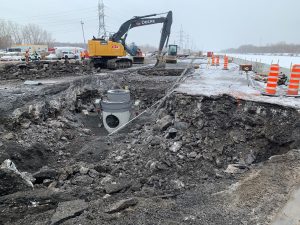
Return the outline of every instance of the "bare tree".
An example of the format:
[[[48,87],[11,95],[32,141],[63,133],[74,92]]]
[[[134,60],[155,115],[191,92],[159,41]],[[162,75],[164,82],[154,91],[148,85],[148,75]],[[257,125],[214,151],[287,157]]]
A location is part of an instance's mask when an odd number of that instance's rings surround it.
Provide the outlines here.
[[[11,45],[13,41],[12,40],[10,33],[10,29],[6,21],[2,20],[0,20],[0,48],[6,48]]]
[[[0,48],[7,48],[11,46],[13,44],[49,44],[53,42],[54,42],[54,40],[51,35],[50,33],[43,29],[39,26],[34,24],[27,24],[29,25],[22,26],[16,23],[10,21],[0,20]]]
[[[8,23],[8,25],[10,28],[10,34],[14,44],[22,44],[23,37],[22,36],[22,28],[19,24],[11,22],[10,20]]]

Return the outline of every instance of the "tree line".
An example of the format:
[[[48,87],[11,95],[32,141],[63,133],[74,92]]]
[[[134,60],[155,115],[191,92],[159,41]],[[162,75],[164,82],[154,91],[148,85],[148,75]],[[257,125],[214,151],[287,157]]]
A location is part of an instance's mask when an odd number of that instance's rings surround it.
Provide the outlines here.
[[[271,44],[264,46],[257,46],[249,44],[250,45],[243,45],[237,48],[232,48],[224,50],[222,51],[225,53],[286,53],[299,54],[300,52],[300,44],[288,44],[284,42],[282,42],[275,44]]]
[[[20,25],[20,24],[10,21],[2,20],[0,18],[0,49],[5,49],[10,47],[15,44],[49,44],[53,42],[54,40],[51,35],[52,34],[48,32],[39,26],[35,24]]]

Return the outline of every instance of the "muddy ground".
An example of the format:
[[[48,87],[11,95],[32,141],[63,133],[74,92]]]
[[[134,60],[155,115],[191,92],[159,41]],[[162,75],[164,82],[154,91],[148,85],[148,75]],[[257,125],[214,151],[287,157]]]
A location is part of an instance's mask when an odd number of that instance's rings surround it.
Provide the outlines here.
[[[132,70],[92,72],[80,77],[59,75],[54,77],[54,82],[33,86],[27,86],[19,79],[0,81],[0,163],[7,159],[12,160],[20,172],[28,172],[33,186],[26,185],[6,170],[0,170],[0,176],[2,180],[0,199],[0,224],[171,224],[269,224],[287,201],[290,194],[300,182],[300,121],[298,109],[271,104],[239,100],[227,95],[219,96],[193,96],[176,92],[172,93],[155,113],[149,111],[120,133],[109,137],[103,128],[98,126],[101,122],[93,104],[95,99],[103,97],[106,91],[113,88],[129,87],[133,99],[142,101],[139,107],[133,109],[133,113],[137,115],[163,97],[177,79],[180,72],[166,72],[162,74],[144,69],[130,69]],[[82,114],[86,110],[90,115]]]

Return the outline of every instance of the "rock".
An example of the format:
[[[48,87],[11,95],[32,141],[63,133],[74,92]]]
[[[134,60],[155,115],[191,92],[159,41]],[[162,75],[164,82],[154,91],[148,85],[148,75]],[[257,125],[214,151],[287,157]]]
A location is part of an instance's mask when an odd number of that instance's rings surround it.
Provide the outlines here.
[[[45,166],[43,167],[37,172],[33,174],[33,176],[36,180],[36,183],[43,183],[43,180],[48,179],[53,180],[58,174],[58,172],[54,169],[49,168],[48,166]]]
[[[12,133],[8,133],[4,135],[3,138],[7,140],[12,140],[14,138],[14,134]]]
[[[172,146],[170,147],[170,151],[175,153],[179,151],[180,150],[182,146],[182,142],[180,141],[178,142],[174,142]]]
[[[101,174],[94,169],[90,169],[88,172],[88,175],[93,178],[99,177],[99,174]]]
[[[244,165],[238,164],[229,164],[227,168],[224,172],[226,173],[233,174],[239,174],[245,172],[248,167]]]
[[[48,122],[48,126],[52,128],[62,128],[64,125],[65,124],[57,120],[51,120]]]
[[[167,138],[174,139],[176,137],[177,133],[177,129],[173,128],[170,128],[166,137]]]
[[[189,128],[189,124],[185,122],[177,121],[178,122],[174,122],[174,128],[176,128],[178,130],[187,130]]]
[[[153,137],[150,143],[152,146],[159,145],[161,142],[161,138],[157,136]]]
[[[23,122],[21,125],[22,128],[24,129],[28,129],[30,127],[31,123],[31,121],[26,121],[28,122]]]
[[[171,183],[173,186],[173,188],[178,190],[184,188],[185,186],[183,182],[179,180],[172,180]]]
[[[204,126],[204,121],[201,119],[200,118],[197,124],[199,129],[202,129]]]
[[[104,189],[107,194],[111,194],[120,192],[127,189],[131,186],[131,184],[127,182],[122,182],[120,183],[107,183],[104,187]]]
[[[117,202],[108,207],[109,208],[105,210],[105,212],[110,214],[122,211],[123,210],[129,208],[127,207],[135,206],[138,202],[139,201],[135,198],[128,198],[130,199],[125,199]]]
[[[107,199],[108,198],[112,196],[109,194],[105,194],[103,197],[103,199]]]
[[[0,196],[10,194],[15,192],[22,191],[30,190],[33,188],[32,179],[29,173],[22,173],[18,171],[15,165],[11,160],[7,159],[1,164],[0,169],[0,181],[1,179],[0,186]]]
[[[196,219],[196,217],[191,215],[187,216],[186,216],[182,219],[185,221],[189,221],[189,222],[197,220]]]
[[[82,213],[88,208],[88,203],[87,203],[83,200],[78,200],[80,199],[76,200],[64,202],[59,203],[54,214],[53,215],[51,219],[51,225],[57,225],[67,220],[78,216]]]
[[[221,168],[223,165],[222,160],[220,158],[216,158],[216,164],[218,168]]]
[[[107,176],[103,178],[100,182],[101,185],[106,185],[110,183],[112,183],[110,182],[114,179],[113,178],[111,175],[107,175]]]
[[[89,177],[91,176],[85,175],[79,175],[81,176],[76,176],[76,177],[72,179],[71,183],[75,185],[79,185],[83,186],[92,184],[93,182],[93,178]]]
[[[68,139],[64,136],[60,138],[62,139],[60,140],[66,141],[67,143]]]
[[[229,132],[229,134],[231,138],[235,143],[244,142],[246,141],[245,136],[244,138],[243,132],[241,132],[238,130],[233,130]]]
[[[89,168],[82,166],[80,166],[79,171],[81,175],[84,175],[88,174],[89,170]]]
[[[198,154],[196,154],[198,153],[194,151],[190,153],[186,156],[189,158],[196,158]]]
[[[165,116],[161,119],[157,121],[158,127],[159,125],[159,130],[161,131],[165,131],[170,125],[171,127],[172,121],[172,117],[170,115],[166,115],[168,116]]]
[[[256,159],[255,155],[251,152],[251,153],[246,155],[245,162],[247,165],[251,165],[255,160]]]
[[[116,162],[121,162],[121,161],[123,158],[123,156],[118,156],[116,157],[115,158]]]

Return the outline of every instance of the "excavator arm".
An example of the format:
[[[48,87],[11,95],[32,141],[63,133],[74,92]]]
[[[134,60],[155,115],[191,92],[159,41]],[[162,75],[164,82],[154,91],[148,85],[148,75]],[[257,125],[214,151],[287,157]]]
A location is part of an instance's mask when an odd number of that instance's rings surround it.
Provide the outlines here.
[[[169,11],[166,17],[154,17],[162,14],[154,14],[143,16],[136,16],[122,24],[118,32],[115,33],[111,38],[112,41],[117,42],[121,42],[122,44],[130,55],[134,55],[134,54],[131,50],[126,44],[126,40],[128,33],[129,30],[133,28],[143,26],[155,24],[159,23],[163,23],[163,25],[158,51],[158,58],[161,58],[163,48],[168,45],[169,38],[171,30],[172,20],[172,11]]]

